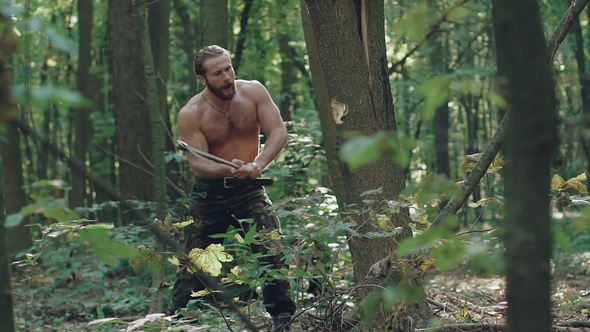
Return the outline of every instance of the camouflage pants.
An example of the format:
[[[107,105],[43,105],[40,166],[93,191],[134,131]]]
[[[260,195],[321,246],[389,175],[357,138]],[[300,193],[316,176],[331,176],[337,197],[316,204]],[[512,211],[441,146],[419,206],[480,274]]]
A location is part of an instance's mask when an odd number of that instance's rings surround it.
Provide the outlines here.
[[[184,249],[186,253],[195,248],[205,249],[211,244],[221,244],[223,239],[209,237],[215,234],[225,233],[231,225],[248,233],[250,223],[239,223],[239,219],[253,219],[258,233],[275,229],[280,231],[280,222],[278,218],[269,214],[267,208],[271,203],[263,187],[259,186],[249,186],[224,189],[222,179],[203,179],[197,178],[191,195],[187,214],[193,218],[195,222],[184,229]],[[269,314],[273,316],[285,313],[293,314],[296,310],[296,305],[291,296],[290,282],[283,280],[272,280],[263,286],[263,301]],[[194,275],[181,266],[177,273],[177,280],[174,285],[168,313],[173,314],[177,309],[185,306],[191,298],[191,291],[197,291],[205,289],[203,283]],[[261,261],[268,264],[274,269],[289,268],[282,260],[283,254],[267,255],[269,249],[260,245],[251,245],[251,251],[259,253],[263,253]],[[273,243],[273,247],[281,248],[279,243]]]

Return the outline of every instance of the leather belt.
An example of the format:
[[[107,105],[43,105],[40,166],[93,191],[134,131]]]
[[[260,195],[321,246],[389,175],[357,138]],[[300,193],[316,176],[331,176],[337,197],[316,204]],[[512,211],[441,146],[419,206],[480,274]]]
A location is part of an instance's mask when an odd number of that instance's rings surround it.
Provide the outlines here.
[[[236,187],[252,185],[263,186],[270,186],[275,182],[269,178],[259,178],[255,179],[247,178],[241,179],[233,177],[226,177],[222,179],[224,188],[232,188]]]

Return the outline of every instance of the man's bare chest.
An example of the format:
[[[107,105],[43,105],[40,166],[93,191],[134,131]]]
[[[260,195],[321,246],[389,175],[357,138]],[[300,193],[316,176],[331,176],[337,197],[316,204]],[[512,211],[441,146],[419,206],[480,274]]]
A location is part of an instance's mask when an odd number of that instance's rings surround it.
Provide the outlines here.
[[[209,112],[205,120],[202,124],[201,130],[209,144],[221,143],[234,137],[243,137],[253,133],[257,135],[259,133],[260,129],[255,109],[243,108],[241,109],[232,107],[227,115],[218,112],[214,113]]]

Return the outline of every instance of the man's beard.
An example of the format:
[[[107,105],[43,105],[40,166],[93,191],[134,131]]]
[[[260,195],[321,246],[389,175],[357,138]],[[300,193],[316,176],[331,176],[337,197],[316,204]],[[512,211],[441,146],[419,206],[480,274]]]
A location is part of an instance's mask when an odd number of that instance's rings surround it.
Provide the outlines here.
[[[211,92],[217,97],[222,100],[229,100],[235,95],[236,89],[235,84],[231,83],[230,87],[233,87],[232,91],[230,95],[226,95],[222,90],[229,87],[230,86],[225,86],[224,88],[217,88],[213,86],[207,81],[206,84],[207,89]]]

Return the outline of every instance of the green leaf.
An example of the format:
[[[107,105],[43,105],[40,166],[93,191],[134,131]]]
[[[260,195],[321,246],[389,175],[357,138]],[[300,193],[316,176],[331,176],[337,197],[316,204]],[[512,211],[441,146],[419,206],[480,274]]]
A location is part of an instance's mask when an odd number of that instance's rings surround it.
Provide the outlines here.
[[[450,85],[452,82],[452,78],[445,76],[441,76],[430,79],[423,83],[418,87],[418,91],[425,99],[425,104],[423,114],[425,119],[429,119],[433,117],[437,109],[449,100],[450,94]]]
[[[470,14],[470,10],[467,8],[462,6],[458,6],[450,10],[447,15],[447,20],[460,23],[464,21]]]
[[[247,233],[244,238],[244,244],[247,245],[251,244],[254,240],[256,233],[256,229],[255,225],[252,225]]]
[[[20,212],[12,214],[11,214],[7,216],[5,224],[5,228],[9,228],[16,227],[20,225],[27,215],[27,214]]]
[[[428,229],[421,234],[415,237],[407,238],[401,242],[397,252],[398,257],[402,257],[416,252],[429,247],[436,243],[440,239],[444,237],[445,233],[443,230],[437,229]]]
[[[188,255],[189,259],[194,262],[197,268],[201,269],[204,272],[216,277],[221,273],[222,262],[228,262],[233,260],[232,256],[224,252],[224,246],[217,244],[211,244],[205,250],[196,248],[192,250]],[[195,271],[191,271],[194,273]]]
[[[348,163],[351,168],[355,169],[368,164],[378,159],[382,152],[383,147],[385,147],[388,139],[389,139],[389,134],[385,132],[380,132],[372,136],[363,136],[350,138],[343,146],[340,155],[341,160]]]
[[[60,34],[52,27],[45,27],[44,31],[52,44],[58,49],[65,52],[72,54],[76,53],[76,45],[73,40]]]

